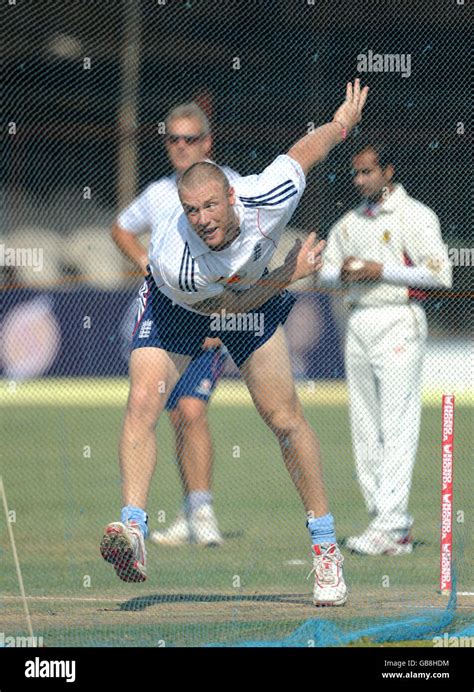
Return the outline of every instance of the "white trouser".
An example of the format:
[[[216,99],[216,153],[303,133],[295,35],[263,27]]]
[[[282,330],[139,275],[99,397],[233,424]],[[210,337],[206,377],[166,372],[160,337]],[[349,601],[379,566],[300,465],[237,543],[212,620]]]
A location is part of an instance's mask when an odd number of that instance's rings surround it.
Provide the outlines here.
[[[413,519],[407,512],[413,469],[417,451],[420,424],[422,363],[427,331],[426,317],[423,308],[416,304],[380,307],[354,308],[350,314],[347,329],[345,358],[349,392],[352,438],[358,479],[369,513],[373,518],[371,527],[385,531],[394,530],[406,531],[412,527]]]

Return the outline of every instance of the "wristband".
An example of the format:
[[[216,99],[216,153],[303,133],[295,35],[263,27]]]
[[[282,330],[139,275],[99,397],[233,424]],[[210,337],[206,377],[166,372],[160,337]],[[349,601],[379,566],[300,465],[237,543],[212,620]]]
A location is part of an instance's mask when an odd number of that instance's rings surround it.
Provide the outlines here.
[[[340,122],[337,119],[336,121],[334,118],[332,122],[336,123],[341,126],[342,130],[341,135],[343,140],[345,140],[347,137],[347,130],[345,126]]]

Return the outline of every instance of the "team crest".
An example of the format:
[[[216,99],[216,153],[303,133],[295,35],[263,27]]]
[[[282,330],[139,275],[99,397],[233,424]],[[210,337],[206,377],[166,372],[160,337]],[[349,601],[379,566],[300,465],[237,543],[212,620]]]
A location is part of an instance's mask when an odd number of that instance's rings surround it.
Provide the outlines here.
[[[204,396],[208,396],[211,392],[212,388],[212,381],[209,379],[202,379],[199,385],[197,386],[195,391],[200,394]]]
[[[385,230],[383,234],[382,239],[384,243],[389,243],[391,238],[391,234],[390,231],[386,230]]]

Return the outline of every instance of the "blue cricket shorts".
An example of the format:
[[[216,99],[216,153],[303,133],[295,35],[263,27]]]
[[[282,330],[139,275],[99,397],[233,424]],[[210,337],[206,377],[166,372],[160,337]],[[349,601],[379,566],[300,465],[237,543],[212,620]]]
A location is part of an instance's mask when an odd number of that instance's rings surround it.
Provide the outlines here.
[[[199,399],[208,402],[223,371],[227,355],[227,349],[223,347],[204,350],[201,355],[192,360],[172,391],[168,399],[166,406],[166,410],[173,410],[177,405],[180,398],[185,397],[190,397]]]
[[[297,299],[286,289],[266,302],[258,309],[234,316],[230,313],[223,318],[195,313],[175,304],[160,292],[150,273],[139,291],[137,316],[132,335],[131,350],[146,347],[160,348],[172,353],[188,355],[194,359],[202,355],[202,346],[204,339],[208,336],[221,339],[238,368],[247,360],[249,356],[271,338],[280,324],[285,322]]]

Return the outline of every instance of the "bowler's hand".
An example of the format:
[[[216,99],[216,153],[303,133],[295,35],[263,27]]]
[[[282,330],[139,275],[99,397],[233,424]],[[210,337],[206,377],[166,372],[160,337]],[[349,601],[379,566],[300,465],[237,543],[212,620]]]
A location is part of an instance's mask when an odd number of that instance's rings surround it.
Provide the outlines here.
[[[321,253],[325,246],[325,241],[322,240],[317,243],[317,236],[315,232],[311,232],[304,243],[299,239],[296,240],[294,245],[286,257],[284,264],[291,272],[291,278],[290,282],[293,283],[312,274],[317,273],[321,268],[323,263]]]
[[[341,272],[340,277],[342,282],[347,283],[356,283],[371,282],[379,280],[382,276],[383,264],[371,261],[362,260],[355,257],[349,257],[345,259],[341,268]]]
[[[367,98],[369,87],[365,86],[361,91],[360,83],[360,79],[356,78],[354,84],[348,82],[346,86],[346,99],[333,116],[333,121],[337,121],[345,129],[347,134],[361,121],[362,113]]]

